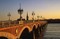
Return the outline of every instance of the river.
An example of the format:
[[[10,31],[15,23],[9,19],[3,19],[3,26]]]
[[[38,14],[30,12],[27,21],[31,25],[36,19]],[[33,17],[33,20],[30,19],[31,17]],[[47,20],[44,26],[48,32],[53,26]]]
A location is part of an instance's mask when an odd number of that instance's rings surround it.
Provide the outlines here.
[[[60,23],[55,23],[51,24],[48,24],[47,26],[46,33],[44,35],[44,39],[60,39]]]

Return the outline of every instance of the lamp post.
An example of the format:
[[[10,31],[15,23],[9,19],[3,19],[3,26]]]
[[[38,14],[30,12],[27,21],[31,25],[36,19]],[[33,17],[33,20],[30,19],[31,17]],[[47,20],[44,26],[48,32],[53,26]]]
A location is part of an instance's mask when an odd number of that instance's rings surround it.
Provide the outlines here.
[[[41,16],[37,16],[37,17],[39,21],[39,17]]]
[[[10,27],[10,22],[11,20],[10,19],[11,15],[9,11],[8,15],[9,19],[9,25]]]
[[[19,24],[23,24],[22,17],[23,9],[21,9],[21,5],[20,3],[20,8],[18,9],[18,13],[20,16]]]
[[[21,9],[21,3],[20,5],[20,9],[18,9],[18,14],[20,14],[20,20],[22,20],[22,17],[23,9]]]
[[[9,20],[10,22],[11,13],[10,15],[10,11],[8,14]]]
[[[32,17],[33,21],[34,23],[34,17],[35,13],[33,11],[32,13],[33,19]]]

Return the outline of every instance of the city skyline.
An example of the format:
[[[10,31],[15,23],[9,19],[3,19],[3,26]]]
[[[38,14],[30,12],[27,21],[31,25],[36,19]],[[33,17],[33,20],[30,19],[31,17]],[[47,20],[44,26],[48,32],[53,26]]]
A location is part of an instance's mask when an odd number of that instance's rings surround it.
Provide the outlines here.
[[[23,15],[22,13],[23,18],[27,18],[26,17],[28,11],[29,19],[32,19],[32,13],[34,10],[35,16],[36,19],[38,15],[46,18],[47,19],[52,18],[53,19],[60,18],[60,1],[58,0],[0,0],[0,21],[3,20],[8,20],[8,16],[7,15],[10,11],[11,16],[11,20],[15,20],[19,18],[19,15],[17,10],[20,8],[20,4],[21,2],[21,7],[23,10]]]

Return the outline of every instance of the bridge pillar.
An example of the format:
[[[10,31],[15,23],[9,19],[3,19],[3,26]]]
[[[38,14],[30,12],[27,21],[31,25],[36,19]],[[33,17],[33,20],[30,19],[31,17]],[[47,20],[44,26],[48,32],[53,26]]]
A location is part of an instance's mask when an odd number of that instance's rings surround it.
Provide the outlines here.
[[[32,30],[30,33],[31,35],[31,39],[36,39],[35,36],[35,31]]]
[[[40,27],[41,30],[40,33],[41,31],[40,35],[41,33],[40,38],[43,39],[44,33],[45,35],[46,27],[48,25],[45,24]]]

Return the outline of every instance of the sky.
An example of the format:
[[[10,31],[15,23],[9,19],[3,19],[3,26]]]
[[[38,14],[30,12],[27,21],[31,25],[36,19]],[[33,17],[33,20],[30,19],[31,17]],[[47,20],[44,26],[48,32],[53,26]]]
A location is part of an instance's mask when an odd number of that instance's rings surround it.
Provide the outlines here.
[[[30,19],[32,19],[32,14],[33,10],[35,14],[34,18],[37,19],[37,16],[42,16],[43,18],[50,19],[57,19],[58,18],[59,20],[60,16],[60,0],[0,0],[0,21],[3,20],[8,20],[8,16],[7,16],[10,11],[11,16],[11,20],[15,20],[19,18],[19,15],[17,10],[20,8],[20,4],[21,2],[21,7],[23,10],[23,15],[22,13],[23,18],[27,19],[26,18],[26,16],[28,12],[29,18]]]

